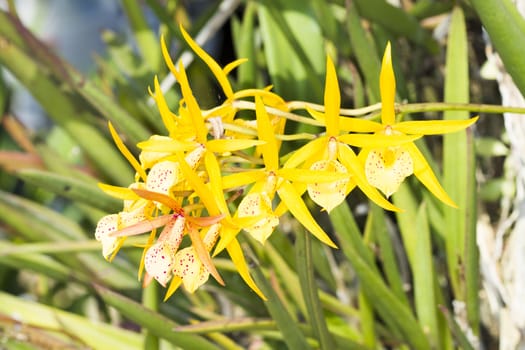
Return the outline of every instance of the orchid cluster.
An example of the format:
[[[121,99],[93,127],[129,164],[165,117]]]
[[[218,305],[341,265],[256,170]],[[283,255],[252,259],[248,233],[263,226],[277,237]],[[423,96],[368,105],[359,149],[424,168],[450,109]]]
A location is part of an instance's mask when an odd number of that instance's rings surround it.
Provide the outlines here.
[[[268,88],[234,91],[227,75],[246,60],[239,59],[222,68],[181,28],[182,35],[196,55],[205,62],[217,80],[225,96],[223,104],[208,110],[201,109],[191,89],[184,65],[172,63],[166,44],[161,40],[163,58],[179,84],[182,97],[176,113],[170,110],[156,78],[151,96],[155,101],[168,135],[154,135],[137,145],[141,151],[138,160],[128,150],[110,122],[109,128],[117,146],[136,171],[135,182],[126,188],[100,184],[101,190],[124,201],[122,212],[103,217],[96,227],[95,238],[101,242],[104,258],[112,260],[128,236],[149,233],[148,242],[144,245],[139,275],[146,285],[154,279],[163,286],[168,286],[166,299],[182,284],[188,292],[193,292],[208,280],[210,273],[219,284],[224,283],[211,258],[225,249],[241,277],[261,298],[265,297],[252,279],[237,236],[242,230],[263,244],[278,226],[281,216],[288,212],[320,241],[332,247],[337,246],[313,217],[303,198],[307,192],[312,201],[328,212],[343,202],[348,194],[357,186],[371,201],[388,210],[400,211],[388,200],[408,175],[414,174],[435,196],[448,205],[455,205],[440,185],[424,157],[413,142],[423,135],[439,134],[461,130],[476,122],[476,117],[466,121],[414,121],[396,122],[394,105],[395,83],[389,43],[385,50],[380,78],[382,104],[381,122],[340,116],[340,93],[335,67],[327,56],[324,108],[311,109],[312,104],[304,103],[304,107],[315,121],[325,128],[324,132],[308,137],[304,146],[288,154],[283,154],[281,145],[288,140],[300,138],[284,134],[285,124],[292,106]],[[246,119],[249,114],[254,114],[253,120]],[[241,110],[245,111],[241,119],[238,114]]]

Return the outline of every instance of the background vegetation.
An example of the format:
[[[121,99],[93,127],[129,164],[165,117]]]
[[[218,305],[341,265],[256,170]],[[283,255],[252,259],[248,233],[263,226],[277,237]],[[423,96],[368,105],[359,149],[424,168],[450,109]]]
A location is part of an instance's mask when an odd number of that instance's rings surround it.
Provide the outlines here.
[[[32,31],[18,19],[13,1],[0,14],[0,119],[0,347],[10,349],[158,349],[269,349],[290,348],[393,349],[518,348],[525,325],[523,257],[523,215],[519,208],[524,195],[524,125],[517,109],[500,106],[525,107],[525,22],[511,0],[434,1],[430,0],[351,0],[201,1],[196,11],[191,1],[121,0],[119,9],[125,15],[127,31],[97,28],[106,48],[104,54],[91,56],[95,68],[82,74],[42,39],[39,30]],[[133,170],[113,144],[106,126],[111,119],[134,153],[136,143],[164,130],[160,118],[146,91],[156,73],[166,89],[170,106],[175,107],[179,97],[160,55],[159,34],[163,33],[172,45],[174,58],[185,61],[194,91],[204,109],[222,100],[215,82],[201,62],[193,61],[177,28],[180,23],[223,65],[241,56],[250,60],[235,71],[232,83],[238,88],[269,86],[285,99],[322,103],[326,53],[335,59],[344,108],[358,108],[378,102],[380,61],[387,39],[392,42],[398,97],[406,119],[465,119],[475,114],[482,116],[475,127],[465,132],[417,141],[459,209],[445,208],[416,182],[407,181],[393,197],[393,202],[406,211],[399,214],[387,213],[353,192],[348,201],[328,214],[311,209],[341,248],[335,251],[312,239],[291,219],[282,223],[264,247],[243,235],[243,248],[251,263],[251,274],[269,299],[265,303],[243,284],[226,258],[214,259],[226,282],[226,288],[210,281],[193,295],[180,290],[163,304],[163,292],[154,284],[143,290],[136,274],[140,253],[127,244],[112,263],[105,261],[93,234],[98,218],[121,209],[121,203],[104,195],[96,182],[127,186],[133,178]],[[25,116],[14,108],[17,90],[13,78],[39,103],[48,121],[43,128],[20,122]],[[82,46],[85,38],[78,36],[75,44]]]

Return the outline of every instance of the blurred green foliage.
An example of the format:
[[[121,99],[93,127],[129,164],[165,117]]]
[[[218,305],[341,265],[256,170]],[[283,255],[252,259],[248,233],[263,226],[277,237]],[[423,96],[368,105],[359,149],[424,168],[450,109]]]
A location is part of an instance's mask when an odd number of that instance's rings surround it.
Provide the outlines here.
[[[112,263],[105,261],[92,234],[99,217],[119,210],[120,203],[98,191],[97,182],[126,186],[133,180],[133,170],[112,143],[106,124],[111,120],[132,152],[137,153],[136,143],[156,133],[165,133],[158,113],[147,92],[155,74],[164,82],[168,72],[161,60],[159,34],[167,36],[175,59],[185,55],[177,24],[182,23],[196,37],[207,31],[220,32],[213,53],[222,64],[244,56],[250,60],[237,69],[233,85],[239,88],[273,86],[273,90],[287,100],[322,101],[326,53],[336,62],[342,93],[342,108],[356,108],[378,102],[380,58],[387,41],[392,41],[399,102],[500,103],[495,84],[481,80],[477,72],[486,46],[481,29],[483,24],[519,90],[525,94],[525,44],[525,23],[509,0],[434,1],[407,0],[397,7],[384,0],[327,1],[311,0],[207,1],[198,16],[190,15],[185,1],[121,1],[133,37],[130,43],[122,34],[107,29],[100,34],[107,46],[106,55],[94,57],[98,68],[89,75],[81,74],[22,24],[14,12],[0,10],[0,66],[21,82],[53,122],[52,129],[33,131],[14,121],[10,108],[11,90],[0,75],[0,285],[0,346],[8,349],[67,348],[243,349],[315,348],[328,349],[435,349],[474,348],[480,343],[498,342],[498,335],[482,331],[492,327],[480,315],[480,277],[476,225],[481,214],[509,188],[496,157],[507,156],[501,121],[487,131],[481,118],[478,135],[472,130],[419,144],[460,209],[444,208],[414,182],[405,183],[392,200],[406,211],[392,216],[356,195],[328,215],[320,211],[316,217],[339,244],[341,250],[331,250],[312,240],[291,221],[283,224],[264,247],[242,236],[243,249],[249,254],[254,277],[270,300],[263,302],[240,281],[231,263],[220,256],[215,260],[227,285],[223,288],[212,282],[194,294],[178,291],[168,302],[157,304],[161,296],[155,288],[152,297],[140,299],[143,292],[135,272],[141,257],[129,247],[145,240],[130,241]],[[431,108],[424,106],[412,118],[468,119],[470,111],[504,112],[497,107],[472,105]],[[200,94],[216,97],[216,83],[195,65],[190,67],[190,80],[199,84]],[[144,15],[144,7],[154,14],[160,25],[152,29]],[[176,107],[180,96],[173,88],[166,95],[170,106]],[[476,175],[490,163],[493,170],[481,184]],[[466,312],[460,313],[453,305],[464,304]]]

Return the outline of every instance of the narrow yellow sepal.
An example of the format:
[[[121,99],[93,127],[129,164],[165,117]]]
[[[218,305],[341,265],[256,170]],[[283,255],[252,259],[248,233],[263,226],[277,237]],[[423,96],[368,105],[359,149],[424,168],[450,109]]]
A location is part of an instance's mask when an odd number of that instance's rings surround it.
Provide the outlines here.
[[[434,135],[456,132],[464,129],[475,123],[479,117],[475,117],[467,120],[437,120],[415,121],[408,121],[397,123],[391,127],[395,130],[407,134]]]
[[[256,107],[257,129],[259,135],[259,139],[265,141],[265,144],[261,146],[264,161],[266,168],[266,170],[273,171],[277,170],[279,166],[278,149],[273,128],[270,122],[270,120],[263,103],[261,97],[257,96],[255,97]]]
[[[453,200],[449,196],[441,185],[437,179],[430,166],[423,155],[419,150],[415,144],[407,144],[405,147],[410,154],[413,160],[414,166],[414,174],[425,187],[435,196],[444,203],[452,207],[457,208],[457,206]]]
[[[163,94],[158,81],[158,78],[155,74],[154,81],[154,87],[155,89],[153,94],[150,90],[150,94],[155,101],[159,111],[160,115],[165,126],[170,136],[174,135],[176,131],[176,125],[175,118],[178,118],[169,108]]]
[[[223,188],[227,189],[237,187],[243,186],[251,183],[261,181],[266,175],[264,171],[258,170],[249,171],[241,172],[225,176],[222,178],[222,182]]]
[[[383,125],[393,125],[395,122],[395,110],[394,106],[396,86],[395,78],[392,63],[391,46],[389,41],[386,46],[382,62],[380,77],[380,90],[382,106],[381,109],[381,117]]]
[[[129,188],[109,185],[108,184],[98,183],[98,187],[104,192],[109,195],[115,198],[123,200],[136,200],[140,198],[135,194],[133,190]]]
[[[151,138],[147,140],[139,143],[136,146],[144,151],[155,152],[163,152],[170,153],[183,152],[190,151],[196,148],[199,144],[195,142],[191,141],[181,141],[173,139],[167,139],[165,138],[161,139],[157,139]]]
[[[318,159],[322,158],[322,155],[327,147],[328,139],[327,137],[320,137],[309,142],[294,152],[292,154],[288,159],[283,166],[283,168],[296,168],[302,164],[309,159]]]
[[[233,91],[231,85],[228,80],[226,74],[216,61],[199,46],[184,29],[182,25],[180,25],[180,30],[185,40],[198,57],[199,57],[203,60],[210,69],[216,78],[224,92],[227,98],[233,97]]]
[[[164,302],[166,302],[175,292],[180,286],[182,284],[182,280],[181,278],[177,276],[173,276],[173,277],[166,292],[164,299]]]
[[[146,181],[147,176],[144,170],[136,159],[125,145],[114,128],[111,122],[108,120],[108,127],[110,131],[112,137],[116,145],[119,150],[128,161],[143,180]]]
[[[340,100],[340,93],[339,86],[334,65],[330,57],[327,55],[326,70],[326,75],[325,90],[324,94],[326,135],[329,136],[339,136],[339,122]]]
[[[258,287],[255,282],[251,276],[240,245],[236,239],[232,239],[226,248],[231,259],[240,275],[248,286],[258,295],[261,299],[266,301],[267,299],[260,289]]]
[[[216,140],[211,140],[206,143],[206,148],[210,151],[217,153],[223,153],[236,151],[260,145],[264,145],[266,142],[261,140],[241,139],[214,139]]]
[[[401,145],[419,139],[422,135],[395,135],[373,134],[347,134],[341,135],[337,138],[340,141],[349,145],[364,148],[382,148]]]
[[[293,185],[287,181],[283,181],[283,182],[277,191],[281,200],[283,201],[292,215],[310,232],[323,243],[333,248],[337,248],[336,245],[319,225],[309,212],[304,202],[297,192]]]
[[[340,117],[340,127],[341,131],[354,132],[364,133],[371,132],[376,132],[380,131],[384,129],[384,125],[381,124],[374,121],[369,120],[360,118],[348,117]]]
[[[323,170],[302,169],[290,168],[284,168],[279,170],[279,176],[293,182],[299,182],[308,184],[321,183],[328,183],[341,180],[348,180],[350,174],[331,171]]]

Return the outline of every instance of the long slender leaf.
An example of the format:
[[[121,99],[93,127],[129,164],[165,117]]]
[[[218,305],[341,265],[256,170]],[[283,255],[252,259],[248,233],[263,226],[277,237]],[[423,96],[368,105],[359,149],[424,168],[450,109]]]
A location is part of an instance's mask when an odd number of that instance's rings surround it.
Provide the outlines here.
[[[215,350],[219,348],[199,335],[190,334],[174,331],[178,324],[159,314],[139,304],[134,301],[101,286],[95,286],[95,288],[104,301],[118,310],[129,319],[143,327],[153,334],[170,342],[175,345],[185,349],[206,349]]]
[[[479,285],[477,253],[476,238],[476,195],[475,158],[474,144],[465,131],[452,134],[445,135],[443,160],[444,174],[444,188],[457,203],[458,209],[449,207],[445,208],[445,224],[447,228],[447,254],[450,272],[456,298],[466,301],[467,306],[469,323],[475,333],[479,333],[479,297],[477,292]],[[463,103],[469,103],[468,46],[464,16],[460,6],[453,9],[448,42],[444,98],[446,102]],[[469,118],[469,114],[465,112],[445,112],[444,119],[452,120]],[[461,279],[464,271],[465,279]]]
[[[88,204],[108,212],[118,212],[122,207],[122,202],[113,198],[101,192],[94,182],[89,183],[75,178],[59,175],[45,171],[29,169],[25,169],[17,172],[17,176],[28,182],[65,197],[83,203]]]
[[[366,259],[367,254],[360,253],[362,242],[355,247],[349,244],[345,247],[344,251],[345,255],[351,263],[360,279],[363,291],[376,311],[391,328],[394,333],[400,333],[405,341],[414,348],[419,349],[431,349],[427,339],[410,309],[398,299],[386,285],[377,271],[369,265]],[[348,216],[348,209],[345,202],[330,212],[330,214],[334,228],[339,234],[348,230],[348,222],[343,219]]]
[[[512,77],[514,82],[518,87],[523,95],[525,95],[525,67],[522,63],[522,57],[525,57],[525,45],[520,44],[525,36],[525,19],[518,13],[515,5],[509,0],[472,0],[471,3],[475,10],[478,14],[494,45],[501,57],[504,63],[506,68]]]
[[[441,349],[440,340],[438,336],[439,331],[437,314],[438,310],[435,293],[436,287],[434,284],[436,280],[432,257],[432,250],[430,232],[425,206],[423,203],[417,212],[415,225],[418,232],[416,247],[416,253],[414,257],[414,283],[415,305],[418,318],[422,326],[426,331],[428,335],[430,343],[434,348]]]
[[[310,234],[303,230],[296,235],[296,253],[298,273],[303,295],[308,313],[310,323],[319,343],[321,349],[333,349],[334,345],[333,341],[328,331],[328,329],[319,298],[318,289],[314,276],[314,268]]]
[[[27,87],[33,95],[46,110],[56,123],[61,125],[78,143],[100,171],[112,179],[115,183],[127,186],[132,180],[132,174],[130,168],[113,146],[90,122],[94,117],[87,110],[79,111],[79,99],[65,93],[60,88],[55,82],[42,72],[37,63],[15,46],[11,44],[0,34],[0,43],[3,47],[0,51],[0,62]]]
[[[260,267],[256,267],[253,271],[253,277],[263,293],[268,299],[265,304],[271,316],[276,322],[279,329],[285,338],[283,339],[290,349],[311,349],[305,337],[292,317],[286,310],[278,296],[268,281]]]
[[[20,298],[15,297],[0,291],[0,313],[16,316],[16,321],[33,326],[73,335],[90,348],[98,350],[115,349],[136,349],[140,347],[143,337],[139,334],[109,325],[93,321],[80,316]]]

